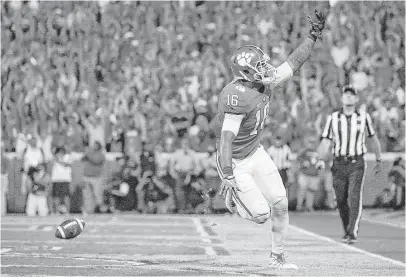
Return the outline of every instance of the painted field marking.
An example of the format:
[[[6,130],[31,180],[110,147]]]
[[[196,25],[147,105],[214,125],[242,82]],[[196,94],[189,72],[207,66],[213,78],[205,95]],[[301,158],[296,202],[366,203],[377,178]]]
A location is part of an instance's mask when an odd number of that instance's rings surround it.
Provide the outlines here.
[[[83,277],[83,275],[45,275],[47,277]],[[128,275],[102,275],[105,277],[128,277]],[[196,275],[185,275],[181,274],[183,275],[171,275],[174,277],[196,277]],[[219,275],[217,274],[215,275],[198,275],[201,277],[218,277]],[[0,276],[5,277],[14,277],[17,275],[3,274]],[[151,277],[151,275],[137,275],[137,277]],[[153,275],[156,277],[168,277],[168,275]],[[30,275],[32,277],[44,277],[44,275]],[[251,277],[256,277],[259,275],[248,275]]]
[[[167,222],[160,223],[158,222],[122,222],[116,221],[118,222],[113,222],[107,221],[109,222],[86,221],[88,225],[96,226],[109,227],[125,226],[132,227],[149,227],[147,226],[154,227],[160,226],[169,227],[173,227],[181,229],[187,227],[191,228],[190,223],[188,224],[184,222],[179,223]],[[18,228],[24,228],[25,230],[29,229],[30,230],[34,230],[39,227],[38,222],[34,223],[26,222],[2,222],[1,225],[6,228],[12,228],[17,225],[18,226],[24,225],[23,226]],[[52,222],[46,221],[42,222],[41,220],[41,225],[45,225],[54,226],[58,225],[61,222]],[[19,227],[14,227],[17,228]]]
[[[192,220],[195,225],[197,231],[200,235],[202,241],[206,243],[210,243],[211,245],[211,240],[209,235],[204,229],[201,220],[198,218],[192,218]],[[205,250],[206,255],[211,256],[216,256],[217,254],[213,247],[211,246],[207,246],[206,245]]]
[[[54,229],[54,227],[48,226],[45,227],[41,230],[46,231],[53,231]]]
[[[290,225],[289,227],[301,233],[318,239],[319,240],[335,244],[336,245],[340,246],[349,250],[360,253],[366,255],[370,257],[376,258],[384,261],[389,262],[395,265],[406,268],[406,264],[399,261],[395,260],[376,254],[360,249],[350,245],[335,241],[335,240],[329,238],[306,230],[296,226]]]
[[[11,251],[13,249],[11,248],[1,248],[0,253],[1,254],[3,254]]]
[[[397,224],[395,223],[388,222],[375,220],[367,218],[362,218],[362,221],[365,221],[373,223],[385,225],[398,228],[403,229],[405,229],[405,226],[400,223]]]

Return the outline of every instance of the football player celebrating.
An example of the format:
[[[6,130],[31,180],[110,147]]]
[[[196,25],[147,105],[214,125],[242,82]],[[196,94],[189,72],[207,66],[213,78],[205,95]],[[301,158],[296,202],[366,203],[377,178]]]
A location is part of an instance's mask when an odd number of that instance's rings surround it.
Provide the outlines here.
[[[220,194],[224,195],[227,207],[232,213],[237,212],[243,218],[262,224],[271,218],[271,234],[272,246],[270,268],[297,269],[297,265],[285,263],[284,252],[285,238],[289,222],[288,211],[288,202],[285,189],[277,168],[271,158],[260,144],[260,137],[269,109],[270,93],[272,89],[293,75],[302,65],[309,56],[317,39],[321,36],[325,21],[325,15],[315,10],[316,20],[314,21],[308,16],[311,27],[309,35],[289,56],[286,62],[276,68],[267,62],[271,59],[258,46],[246,45],[239,48],[234,52],[231,58],[231,67],[235,78],[220,93],[216,118],[217,156],[217,166],[222,182]]]

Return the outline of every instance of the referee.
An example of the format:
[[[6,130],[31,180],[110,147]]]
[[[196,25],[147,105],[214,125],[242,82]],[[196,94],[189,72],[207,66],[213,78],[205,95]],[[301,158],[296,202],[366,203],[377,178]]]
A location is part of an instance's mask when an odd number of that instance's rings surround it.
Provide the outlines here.
[[[371,140],[371,146],[375,154],[377,163],[374,169],[375,175],[381,171],[381,153],[380,144],[375,132],[370,115],[364,111],[356,110],[356,105],[358,101],[357,90],[349,85],[342,88],[342,100],[343,108],[335,112],[328,116],[322,135],[322,139],[319,149],[320,158],[325,158],[328,154],[328,150],[330,146],[330,142],[334,141],[333,150],[334,158],[331,170],[333,174],[333,185],[336,195],[339,212],[343,225],[345,233],[342,242],[350,244],[356,243],[362,211],[362,203],[363,183],[366,165],[364,158],[366,151],[365,138],[366,134]],[[323,162],[318,165],[323,168]]]

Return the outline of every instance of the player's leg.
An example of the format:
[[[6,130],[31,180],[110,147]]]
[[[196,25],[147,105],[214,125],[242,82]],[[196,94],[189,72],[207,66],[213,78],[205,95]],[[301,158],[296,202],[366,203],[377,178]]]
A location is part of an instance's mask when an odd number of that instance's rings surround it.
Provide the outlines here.
[[[268,203],[259,189],[256,185],[253,177],[251,173],[247,172],[241,172],[235,167],[234,172],[237,184],[238,184],[240,191],[231,190],[233,200],[236,205],[237,210],[240,216],[247,219],[257,223],[262,224],[266,222],[271,215],[270,208]]]
[[[36,214],[36,206],[35,195],[31,193],[29,193],[27,198],[26,205],[26,212],[27,216],[35,216]]]
[[[298,186],[297,191],[297,198],[296,211],[302,211],[303,207],[303,203],[306,195],[307,187],[307,181],[306,177],[303,173],[299,173],[298,175],[297,182]]]
[[[47,216],[49,212],[48,207],[47,200],[47,196],[37,196],[38,198],[38,215],[41,216]]]
[[[320,177],[316,176],[307,176],[308,181],[306,195],[306,210],[309,211],[314,211],[314,203],[315,193],[318,191],[320,182]]]
[[[363,183],[365,167],[363,159],[357,162],[356,167],[349,175],[349,188],[348,190],[350,207],[349,220],[349,224],[347,230],[352,240],[352,243],[354,243],[357,236],[362,212],[362,203]]]
[[[255,183],[252,173],[252,163],[250,158],[242,160],[233,160],[234,168],[234,176],[240,190],[228,189],[225,191],[226,203],[227,208],[233,210],[234,208],[230,206],[229,200],[231,200],[240,216],[244,218],[260,224],[264,223],[270,216],[270,211],[269,206],[266,200]],[[222,179],[223,175],[220,165],[219,167],[219,160],[217,157],[217,167],[219,175]]]
[[[326,199],[326,203],[325,203],[329,209],[335,209],[336,207],[336,199],[334,190],[333,185],[333,179],[332,174],[330,169],[326,169],[324,173],[324,187],[326,191],[327,195]]]
[[[333,186],[335,191],[337,203],[337,207],[342,221],[345,234],[345,237],[343,238],[343,242],[346,242],[347,230],[349,223],[349,216],[350,212],[348,204],[348,176],[343,167],[347,165],[334,164],[332,168],[333,180]]]
[[[285,239],[287,230],[289,224],[288,207],[288,202],[284,185],[281,177],[273,161],[261,146],[252,157],[254,162],[253,167],[254,180],[267,201],[269,206],[271,207],[271,227],[272,249],[272,253],[278,254],[282,254],[284,250]]]
[[[298,269],[297,265],[288,263],[285,262],[284,249],[286,235],[289,223],[288,206],[288,201],[285,188],[281,177],[274,163],[270,157],[261,146],[253,156],[253,172],[255,181],[271,208],[271,227],[272,251],[270,257],[269,268],[288,269]]]

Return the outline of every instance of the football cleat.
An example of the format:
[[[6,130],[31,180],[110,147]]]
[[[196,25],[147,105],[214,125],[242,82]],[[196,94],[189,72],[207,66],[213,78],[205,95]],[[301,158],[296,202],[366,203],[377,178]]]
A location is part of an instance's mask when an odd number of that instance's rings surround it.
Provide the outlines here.
[[[279,254],[271,253],[270,258],[270,262],[269,267],[275,269],[289,269],[298,270],[299,268],[297,265],[293,264],[286,263],[286,260],[283,253]]]
[[[347,234],[345,234],[342,239],[342,241],[341,239],[342,243],[348,243],[349,237],[349,235]]]
[[[357,238],[355,236],[351,235],[349,235],[348,240],[348,242],[346,243],[351,244],[355,244],[357,242]]]

